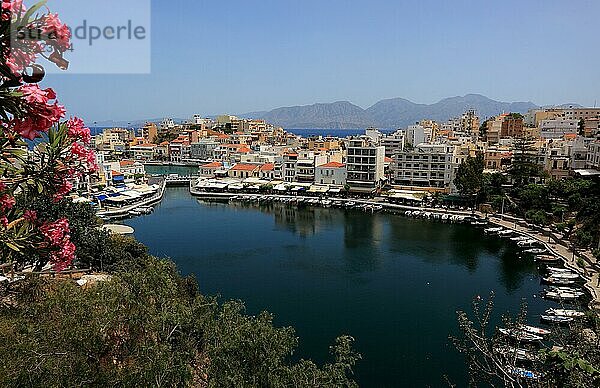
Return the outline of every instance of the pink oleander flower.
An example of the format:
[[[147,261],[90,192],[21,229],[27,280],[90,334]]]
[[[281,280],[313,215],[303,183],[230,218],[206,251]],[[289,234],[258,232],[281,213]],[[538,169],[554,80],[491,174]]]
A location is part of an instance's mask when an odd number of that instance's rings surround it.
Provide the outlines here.
[[[5,183],[2,181],[0,181],[0,192],[5,191],[7,187]]]
[[[29,103],[34,104],[47,104],[49,100],[56,98],[56,94],[51,88],[45,89],[41,89],[38,84],[28,84],[21,86],[18,90],[23,94],[23,98]]]
[[[84,122],[80,118],[74,117],[67,121],[67,125],[70,137],[80,140],[86,144],[89,144],[91,140],[91,134],[89,128],[85,127]]]
[[[28,222],[33,223],[37,220],[37,212],[33,210],[26,210],[24,213],[23,218],[28,221]]]
[[[46,43],[55,47],[61,52],[64,52],[69,49],[71,45],[70,41],[71,37],[71,32],[67,25],[63,23],[59,18],[57,14],[51,14],[46,15],[44,19],[44,24],[42,28],[43,32],[48,35],[53,37],[46,40]]]
[[[59,122],[62,117],[66,114],[64,107],[55,102],[51,104],[49,102],[56,98],[56,93],[50,88],[44,90],[40,89],[37,84],[20,86],[17,90],[23,94],[23,97],[28,104],[28,116],[23,119],[18,119],[12,120],[9,124],[13,131],[25,138],[31,140],[35,139],[42,132],[47,132],[50,127]]]
[[[0,223],[5,229],[8,227],[9,221],[8,223],[8,218],[5,216],[1,216],[0,219]]]
[[[56,271],[61,271],[68,267],[72,262],[74,260],[76,247],[70,240],[70,233],[69,222],[65,217],[54,222],[44,222],[39,228],[49,246],[52,250],[50,254],[50,261],[53,265]]]
[[[72,191],[73,187],[72,183],[66,179],[64,177],[58,186],[57,185],[56,191],[53,197],[53,202],[57,202],[61,200],[68,194]]]
[[[3,211],[9,210],[13,208],[13,207],[16,203],[15,198],[7,194],[4,195],[0,196],[0,210]]]

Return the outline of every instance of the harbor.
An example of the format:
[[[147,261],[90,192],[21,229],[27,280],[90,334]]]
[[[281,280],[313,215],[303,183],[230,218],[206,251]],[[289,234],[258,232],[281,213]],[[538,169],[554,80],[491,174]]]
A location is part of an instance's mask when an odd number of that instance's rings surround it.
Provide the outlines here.
[[[511,238],[483,232],[497,225],[480,221],[481,225],[433,218],[433,210],[425,208],[403,209],[387,206],[374,213],[363,208],[335,206],[313,201],[297,205],[298,196],[221,195],[217,198],[192,196],[187,187],[169,187],[153,213],[123,221],[135,229],[136,238],[148,245],[153,254],[172,257],[184,273],[195,273],[204,293],[218,292],[225,298],[243,298],[250,313],[255,314],[264,309],[274,312],[278,323],[284,325],[294,322],[301,340],[301,355],[323,361],[328,354],[319,345],[343,331],[359,338],[356,348],[364,354],[364,360],[358,371],[359,381],[371,381],[365,386],[382,386],[412,382],[440,386],[439,375],[463,368],[459,356],[448,348],[447,335],[453,331],[455,308],[467,308],[473,295],[485,296],[494,290],[498,312],[517,312],[519,299],[529,301],[530,326],[550,330],[562,316],[578,315],[581,307],[542,297],[547,286],[542,279],[550,276],[545,267],[534,259],[541,255],[527,254]],[[387,333],[385,345],[373,332],[374,327]],[[379,307],[374,310],[368,301],[376,297]],[[323,316],[330,322],[327,327],[319,326]],[[422,341],[426,338],[428,351],[423,350]],[[442,215],[448,209],[432,209]],[[585,304],[585,297],[577,299]]]

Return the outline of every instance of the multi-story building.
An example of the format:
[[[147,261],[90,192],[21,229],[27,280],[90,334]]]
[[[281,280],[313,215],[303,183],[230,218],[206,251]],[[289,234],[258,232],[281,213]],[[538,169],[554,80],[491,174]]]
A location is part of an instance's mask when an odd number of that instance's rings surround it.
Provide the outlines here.
[[[347,183],[350,187],[350,191],[354,192],[371,193],[375,191],[381,187],[382,182],[385,178],[384,171],[384,166],[385,150],[383,146],[374,145],[369,138],[363,137],[349,139],[347,145],[347,158],[346,162],[347,172]]]
[[[432,137],[432,128],[426,128],[419,124],[409,126],[406,130],[405,133],[406,142],[410,144],[414,147],[422,143],[427,143],[431,141]]]
[[[457,165],[453,163],[454,153],[454,147],[446,144],[429,144],[423,143],[410,150],[406,150],[395,155],[393,164],[394,168],[394,182],[399,185],[421,187],[437,189],[444,189],[447,191],[453,191],[453,182]]]
[[[590,143],[588,147],[586,168],[600,170],[600,140],[597,140],[591,143]]]
[[[347,174],[346,165],[342,163],[336,162],[331,162],[324,164],[320,165],[315,168],[315,177],[314,182],[318,184],[334,185],[341,186],[345,186],[347,179]]]
[[[402,130],[398,130],[392,134],[386,136],[381,139],[380,144],[382,146],[385,148],[385,156],[391,157],[395,154],[404,150],[405,142],[405,132]]]
[[[550,120],[542,120],[539,125],[540,129],[540,137],[544,139],[561,139],[567,134],[571,134],[576,135],[578,132],[578,121],[571,119],[552,119]]]
[[[191,158],[197,160],[208,160],[214,158],[214,150],[221,144],[216,141],[209,139],[201,139],[197,142],[190,144],[190,148]]]

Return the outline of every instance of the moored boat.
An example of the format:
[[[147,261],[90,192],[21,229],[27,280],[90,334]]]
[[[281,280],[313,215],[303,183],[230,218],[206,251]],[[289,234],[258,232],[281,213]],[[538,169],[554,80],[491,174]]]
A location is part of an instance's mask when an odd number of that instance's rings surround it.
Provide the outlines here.
[[[521,329],[526,332],[542,336],[551,334],[551,331],[549,330],[544,329],[528,325],[521,325],[520,328]]]
[[[532,333],[527,332],[523,330],[514,330],[502,328],[499,328],[498,331],[504,335],[509,336],[519,341],[528,342],[535,342],[543,340],[543,337]]]
[[[563,324],[568,323],[573,321],[575,319],[572,317],[563,316],[555,315],[541,315],[541,320],[547,322],[557,324]]]
[[[552,315],[577,318],[585,316],[585,313],[581,311],[569,309],[558,309],[550,308],[545,311],[546,315]]]

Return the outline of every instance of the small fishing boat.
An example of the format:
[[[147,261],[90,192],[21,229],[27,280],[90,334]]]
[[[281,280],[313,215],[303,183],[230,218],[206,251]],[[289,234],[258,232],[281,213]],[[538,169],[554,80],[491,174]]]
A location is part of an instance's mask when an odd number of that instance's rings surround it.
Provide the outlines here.
[[[549,255],[536,255],[535,258],[536,261],[540,262],[551,263],[560,261],[560,260],[557,256]]]
[[[526,332],[541,336],[548,335],[552,332],[549,330],[527,325],[522,325],[521,324],[520,329]]]
[[[529,237],[520,235],[521,236],[511,237],[510,240],[516,242],[529,240]]]
[[[570,279],[557,278],[552,276],[549,277],[543,278],[542,277],[543,282],[553,285],[570,285],[575,284],[575,281]]]
[[[547,249],[539,248],[533,248],[529,249],[523,251],[526,253],[528,253],[536,255],[541,254],[547,251],[545,250]]]
[[[564,292],[578,294],[584,295],[584,293],[581,289],[577,288],[560,286],[550,286],[549,289],[551,291]]]
[[[558,309],[550,308],[545,311],[546,315],[551,315],[569,317],[578,318],[576,317],[581,317],[585,316],[585,313],[581,311],[569,309]]]
[[[538,243],[538,241],[533,239],[527,239],[529,240],[525,240],[517,242],[517,245],[520,247],[530,247],[533,245]]]
[[[552,273],[552,277],[554,278],[561,279],[574,280],[579,278],[579,275],[575,273],[570,272],[570,273],[565,272],[563,273]]]
[[[135,210],[132,210],[128,211],[128,214],[132,216],[139,216],[143,214],[139,211],[134,209]]]
[[[532,380],[538,380],[542,377],[539,373],[522,368],[518,367],[508,367],[510,372],[511,373],[516,376],[519,377]]]
[[[512,330],[503,328],[499,328],[498,331],[504,335],[509,336],[519,341],[528,342],[535,342],[543,340],[543,337],[538,335],[526,332],[522,330]]]
[[[496,233],[501,237],[509,237],[515,233],[512,230],[506,229],[498,232]]]
[[[495,234],[503,230],[503,228],[501,227],[494,227],[490,228],[484,229],[484,233],[487,234]]]
[[[569,269],[565,268],[551,267],[547,267],[548,271],[555,273],[573,273],[573,271]]]
[[[582,295],[574,293],[557,291],[546,291],[543,295],[544,298],[555,300],[570,301],[575,300],[582,296]]]
[[[575,319],[572,317],[561,316],[555,315],[541,315],[541,320],[547,322],[557,324],[563,324],[568,323],[573,321]]]
[[[475,221],[471,221],[471,225],[476,226],[485,226],[489,223],[487,221],[477,220]]]
[[[522,361],[531,361],[535,359],[535,356],[530,352],[525,349],[510,347],[512,346],[500,346],[493,349],[503,356],[508,359],[516,359]]]

